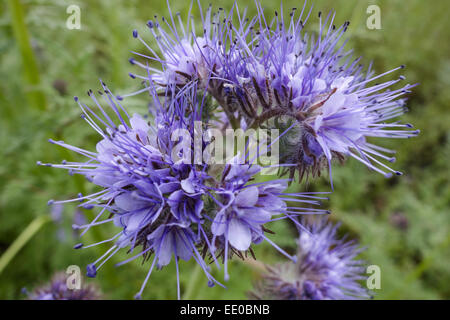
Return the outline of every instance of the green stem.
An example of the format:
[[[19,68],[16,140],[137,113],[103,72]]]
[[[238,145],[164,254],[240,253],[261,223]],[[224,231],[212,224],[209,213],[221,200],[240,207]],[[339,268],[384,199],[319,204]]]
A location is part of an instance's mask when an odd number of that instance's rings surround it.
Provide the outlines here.
[[[182,297],[182,300],[189,300],[193,298],[193,294],[197,284],[199,276],[201,272],[201,268],[199,264],[196,264],[195,268],[188,284],[185,292]]]
[[[19,48],[22,60],[22,67],[25,79],[25,92],[30,104],[36,109],[45,110],[46,106],[45,96],[39,88],[40,82],[39,72],[34,53],[31,46],[30,39],[27,27],[25,23],[23,6],[19,0],[9,0],[8,4],[11,14],[11,23],[15,39]]]
[[[0,274],[12,260],[15,256],[27,243],[39,230],[43,225],[52,219],[47,215],[43,215],[35,218],[15,240],[3,254],[0,258]]]

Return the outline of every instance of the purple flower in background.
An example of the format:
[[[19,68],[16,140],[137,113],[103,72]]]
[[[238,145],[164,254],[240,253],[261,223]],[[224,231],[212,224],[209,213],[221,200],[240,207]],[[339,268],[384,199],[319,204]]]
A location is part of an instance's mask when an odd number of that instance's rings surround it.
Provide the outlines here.
[[[87,284],[82,281],[80,288],[69,289],[67,286],[68,277],[66,273],[61,272],[54,275],[50,282],[50,283],[35,289],[32,292],[28,293],[28,299],[31,300],[97,300],[101,298],[101,295],[99,290],[95,285],[91,284]]]
[[[83,211],[78,208],[77,208],[73,214],[72,225],[83,225],[87,223],[87,221],[86,217],[83,212]],[[74,238],[78,238],[80,235],[78,231],[80,231],[75,229],[74,229],[72,233]],[[88,206],[84,208],[87,210],[90,208],[90,206]]]
[[[66,236],[65,231],[63,225],[63,214],[64,208],[63,204],[56,204],[50,208],[50,215],[53,221],[57,227],[57,238],[58,240],[63,242],[66,240]]]
[[[364,261],[355,259],[362,250],[354,241],[345,241],[345,237],[340,239],[336,236],[339,225],[333,225],[323,218],[309,225],[307,230],[301,231],[298,241],[297,263],[286,263],[275,266],[267,266],[268,271],[250,294],[253,298],[264,299],[301,300],[350,299],[366,299],[370,297],[367,289],[358,282],[366,279]]]

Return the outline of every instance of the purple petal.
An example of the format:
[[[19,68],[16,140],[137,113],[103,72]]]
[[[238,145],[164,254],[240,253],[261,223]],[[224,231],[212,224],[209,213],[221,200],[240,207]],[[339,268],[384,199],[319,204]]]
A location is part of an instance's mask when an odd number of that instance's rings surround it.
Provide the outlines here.
[[[249,187],[242,190],[236,195],[235,202],[236,205],[242,207],[252,207],[257,203],[259,194],[258,188],[255,186],[251,186],[253,187]]]
[[[250,246],[252,237],[251,232],[248,226],[244,225],[240,220],[236,219],[231,219],[231,220],[228,226],[228,240],[231,245],[236,249],[242,251],[247,250]]]

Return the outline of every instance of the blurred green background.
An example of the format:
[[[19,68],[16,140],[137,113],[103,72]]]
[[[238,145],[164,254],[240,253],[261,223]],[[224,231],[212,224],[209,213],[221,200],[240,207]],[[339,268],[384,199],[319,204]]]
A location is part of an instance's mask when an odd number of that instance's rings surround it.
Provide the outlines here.
[[[62,170],[36,166],[36,161],[51,162],[80,158],[47,142],[47,138],[62,139],[74,145],[94,149],[98,135],[79,117],[80,112],[73,100],[74,95],[82,96],[89,89],[99,89],[99,78],[105,81],[116,94],[128,93],[140,86],[126,75],[137,70],[127,62],[133,49],[144,53],[145,48],[131,34],[135,27],[146,40],[153,38],[144,23],[155,14],[168,16],[165,1],[130,0],[126,1],[89,1],[9,0],[0,2],[0,151],[0,299],[22,299],[21,288],[32,288],[47,281],[55,271],[64,270],[71,264],[79,265],[84,272],[86,264],[95,260],[107,248],[102,246],[76,251],[71,248],[79,241],[71,229],[77,204],[64,205],[61,219],[52,219],[47,199],[64,199],[94,190],[82,177],[70,177]],[[375,290],[375,299],[450,299],[450,190],[449,186],[450,158],[450,39],[449,1],[396,0],[388,1],[324,0],[314,2],[313,15],[306,28],[317,31],[317,11],[337,10],[336,25],[350,19],[347,49],[354,48],[356,55],[363,55],[364,64],[374,61],[375,72],[381,73],[402,64],[408,65],[403,74],[409,83],[421,83],[413,90],[408,104],[410,111],[401,119],[422,130],[420,136],[410,140],[380,141],[381,145],[398,150],[396,169],[405,172],[405,176],[386,179],[353,160],[334,168],[335,191],[326,205],[333,211],[332,220],[343,221],[343,230],[369,248],[363,254],[363,258],[381,268],[381,290]],[[251,264],[236,260],[231,263],[228,289],[206,287],[206,280],[192,262],[180,264],[182,297],[194,299],[244,299],[260,272]],[[101,269],[96,279],[88,281],[98,283],[108,299],[131,299],[140,287],[149,266],[136,261],[117,268],[113,265],[124,259],[127,254],[121,252]],[[175,269],[172,265],[153,273],[142,298],[148,299],[176,299]],[[295,251],[295,228],[280,221],[270,227],[278,233],[272,238],[290,253]],[[381,9],[381,30],[370,30],[366,27],[367,7],[376,3]],[[81,30],[66,29],[67,8],[72,3],[81,8]],[[286,259],[268,245],[256,246],[256,254],[260,261],[272,263]],[[106,226],[89,231],[82,241],[88,243],[104,239],[112,234],[112,227]],[[148,101],[144,95],[125,100],[127,107],[133,112],[145,113]],[[328,190],[328,179],[322,178],[301,189]],[[172,1],[173,12],[180,11],[186,15],[190,1]],[[271,11],[279,8],[279,1],[263,1],[263,6]],[[303,1],[283,1],[283,8],[302,7]],[[240,8],[247,6],[250,14],[255,12],[254,2],[240,0]],[[231,8],[232,0],[213,3],[213,7]],[[75,216],[91,219],[95,213],[85,210]],[[223,274],[214,271],[220,281]],[[386,79],[398,77],[397,72]]]

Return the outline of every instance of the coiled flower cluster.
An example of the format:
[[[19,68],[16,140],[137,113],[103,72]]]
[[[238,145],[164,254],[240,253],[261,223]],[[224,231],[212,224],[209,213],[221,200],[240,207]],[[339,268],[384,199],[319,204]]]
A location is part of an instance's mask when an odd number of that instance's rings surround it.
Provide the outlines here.
[[[202,27],[198,34],[191,15],[185,25],[179,14],[149,21],[147,25],[156,41],[156,47],[149,46],[135,29],[132,36],[143,43],[149,52],[139,53],[129,61],[144,70],[145,74],[130,73],[130,77],[142,80],[144,87],[132,93],[116,97],[103,82],[98,96],[90,89],[91,107],[74,97],[82,112],[82,118],[101,136],[94,152],[59,141],[49,141],[86,157],[86,162],[67,162],[43,165],[70,170],[70,174],[81,174],[101,191],[63,201],[49,200],[49,204],[81,201],[80,206],[98,207],[99,214],[88,224],[73,226],[84,235],[90,228],[109,223],[117,226],[117,233],[108,239],[92,244],[76,244],[76,250],[110,242],[110,248],[87,268],[87,276],[95,277],[99,269],[121,249],[132,255],[118,266],[135,259],[151,260],[147,275],[135,298],[140,298],[155,266],[160,269],[173,261],[177,271],[178,299],[180,295],[179,261],[194,259],[202,269],[210,286],[222,284],[212,276],[209,262],[224,270],[224,281],[228,280],[228,260],[235,256],[243,258],[249,253],[254,257],[253,246],[265,240],[292,261],[288,271],[271,270],[277,283],[268,285],[276,289],[271,296],[281,298],[327,298],[368,297],[355,281],[362,278],[358,262],[351,261],[358,251],[356,247],[334,239],[335,228],[321,225],[308,230],[297,217],[303,214],[326,214],[330,212],[316,207],[326,197],[316,192],[285,192],[298,170],[300,182],[305,175],[318,175],[324,164],[331,169],[331,159],[356,158],[368,167],[385,175],[399,174],[378,159],[393,162],[392,151],[368,142],[368,137],[409,138],[419,133],[410,129],[411,125],[388,121],[403,113],[405,100],[401,97],[414,86],[408,85],[396,90],[388,89],[405,77],[370,86],[372,81],[404,67],[402,66],[375,77],[370,69],[366,71],[338,44],[349,25],[348,21],[336,29],[332,13],[324,21],[319,13],[319,31],[315,38],[304,32],[304,25],[310,16],[305,5],[299,15],[293,10],[287,19],[277,12],[269,23],[260,5],[256,3],[258,14],[250,19],[241,14],[236,3],[228,14],[221,8],[215,13],[210,6],[204,13],[200,8]],[[247,147],[222,164],[197,161],[193,151],[206,152],[213,141],[198,132],[208,128],[225,129],[276,129],[282,133],[276,138],[271,138],[269,149],[278,139],[281,147],[279,163],[268,167],[278,168],[279,177],[260,179],[260,173],[267,168],[258,162],[258,156],[250,156]],[[301,231],[298,256],[291,256],[267,237],[267,223],[283,219],[292,221]],[[128,114],[123,102],[127,97],[144,92],[151,97],[151,113],[149,117]]]
[[[240,164],[238,156],[221,168],[207,163],[198,165],[186,160],[184,153],[193,149],[194,121],[200,119],[201,102],[197,101],[196,86],[189,87],[178,93],[172,88],[166,92],[173,97],[160,99],[155,88],[152,92],[155,109],[154,124],[137,114],[130,116],[117,98],[102,82],[103,90],[100,95],[108,105],[108,110],[104,109],[92,91],[87,92],[100,113],[95,113],[92,108],[75,98],[83,113],[82,117],[101,137],[94,152],[78,148],[61,141],[49,141],[87,157],[87,162],[64,162],[60,164],[44,164],[53,167],[67,169],[73,174],[81,174],[94,184],[100,187],[101,191],[86,196],[80,195],[76,199],[48,202],[53,205],[81,200],[80,206],[99,207],[99,214],[87,225],[74,225],[74,228],[83,230],[82,235],[93,227],[108,223],[114,224],[120,231],[109,239],[89,245],[77,244],[76,249],[86,248],[109,242],[113,243],[103,256],[87,266],[87,276],[95,277],[99,269],[121,249],[127,250],[133,256],[117,265],[123,264],[139,257],[146,259],[153,258],[147,277],[136,297],[139,298],[155,265],[160,268],[169,264],[173,258],[178,270],[178,261],[193,259],[202,267],[210,286],[221,284],[211,275],[206,261],[209,256],[219,266],[218,257],[223,256],[225,261],[224,274],[228,280],[227,260],[234,255],[242,257],[252,250],[251,245],[267,239],[264,225],[274,218],[292,219],[303,212],[328,213],[324,210],[308,208],[292,208],[296,213],[287,213],[291,210],[286,201],[297,201],[317,205],[322,197],[308,193],[282,194],[287,186],[286,180],[269,181],[256,183],[251,182],[262,169],[255,163]],[[181,129],[193,137],[174,137],[174,133]],[[277,246],[272,244],[289,258],[294,259]]]
[[[142,63],[135,63],[147,70],[159,85],[165,85],[168,81],[160,81],[174,76],[201,83],[216,100],[227,115],[231,125],[246,128],[254,128],[274,125],[271,120],[278,122],[275,127],[283,131],[290,130],[290,134],[282,138],[281,163],[296,164],[286,170],[292,179],[297,169],[301,178],[307,173],[318,174],[325,163],[331,168],[331,160],[353,157],[371,169],[388,177],[403,174],[392,169],[382,161],[394,162],[393,151],[368,142],[368,137],[399,138],[409,138],[417,135],[420,130],[410,130],[412,124],[402,124],[397,121],[388,122],[406,112],[404,96],[416,85],[407,84],[398,89],[390,89],[406,78],[401,75],[394,80],[373,84],[377,80],[406,66],[400,66],[382,74],[375,75],[370,66],[365,72],[359,58],[353,58],[351,52],[339,43],[351,23],[347,22],[337,28],[334,22],[334,13],[330,12],[326,18],[319,12],[319,29],[317,35],[310,35],[303,29],[313,10],[306,10],[306,2],[298,16],[294,8],[287,19],[276,11],[272,19],[266,17],[261,6],[257,3],[258,14],[251,19],[242,16],[235,6],[227,16],[222,9],[213,14],[210,6],[203,19],[203,34],[197,37],[194,30],[179,37],[176,24],[152,22],[148,24],[160,47],[165,50],[164,57],[155,55],[149,59],[161,62],[162,70],[156,70]],[[233,23],[233,14],[237,16],[238,26]],[[166,27],[174,31],[172,35],[164,31]],[[135,30],[135,36],[145,43]],[[185,29],[180,19],[180,30]]]

